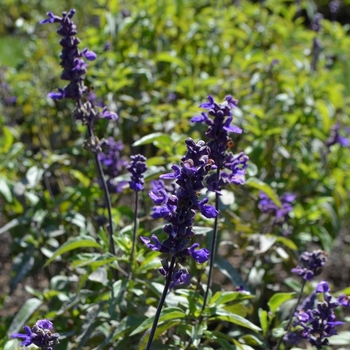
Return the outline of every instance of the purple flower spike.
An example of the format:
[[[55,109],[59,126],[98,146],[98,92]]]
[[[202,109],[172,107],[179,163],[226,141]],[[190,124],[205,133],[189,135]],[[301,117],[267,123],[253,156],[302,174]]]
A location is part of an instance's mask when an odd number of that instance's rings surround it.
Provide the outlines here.
[[[300,263],[297,267],[292,269],[291,271],[297,274],[306,280],[311,281],[315,278],[314,277],[320,273],[327,260],[327,254],[321,250],[317,250],[310,253],[306,252],[302,253],[300,257]],[[327,288],[326,282],[321,282],[324,284],[320,284],[318,288]]]
[[[217,210],[213,207],[207,204],[208,200],[207,198],[200,200],[199,193],[204,187],[203,181],[213,165],[212,161],[209,158],[210,150],[202,140],[196,143],[190,137],[186,141],[187,151],[186,155],[182,157],[180,166],[176,165],[172,165],[173,173],[162,175],[161,178],[166,179],[175,180],[177,187],[176,192],[172,188],[166,187],[163,181],[158,181],[152,182],[153,189],[149,192],[150,196],[156,205],[153,209],[152,217],[156,218],[163,217],[169,222],[163,227],[163,231],[167,234],[167,238],[161,243],[156,236],[152,236],[153,244],[147,237],[140,237],[148,248],[164,253],[168,253],[171,258],[175,258],[175,266],[174,271],[171,277],[172,281],[170,288],[185,283],[189,283],[190,277],[187,271],[180,265],[187,261],[188,257],[192,257],[197,263],[203,263],[209,260],[210,252],[206,249],[202,249],[194,250],[200,245],[196,243],[189,248],[191,241],[191,237],[195,234],[192,228],[196,212],[199,211],[208,218],[215,218],[218,214]],[[158,271],[163,275],[168,277],[168,258],[162,260],[163,267]]]
[[[339,298],[336,302],[330,293],[329,283],[322,281],[317,286],[316,291],[309,296],[294,315],[295,318],[293,324],[294,330],[285,336],[284,340],[291,344],[296,345],[303,338],[308,340],[311,345],[316,347],[316,349],[321,350],[325,346],[329,344],[328,338],[337,334],[335,327],[343,324],[343,322],[336,320],[336,316],[333,310],[340,305]],[[318,302],[315,308],[316,293],[323,293],[323,301]]]
[[[50,330],[54,327],[51,321],[44,319],[36,322],[32,329],[26,325],[24,326],[24,330],[27,334],[15,333],[11,334],[9,338],[18,338],[22,340],[21,346],[28,346],[32,344],[37,346],[43,350],[53,350],[54,346],[55,346],[60,342],[58,341],[59,335],[56,333],[52,334]]]
[[[210,149],[210,157],[214,162],[216,167],[220,170],[219,177],[215,174],[212,174],[206,179],[208,191],[214,191],[220,194],[221,188],[230,184],[240,185],[245,183],[245,175],[248,164],[248,157],[242,153],[235,157],[232,153],[227,151],[233,144],[229,136],[230,133],[242,134],[242,129],[235,125],[231,124],[233,119],[232,109],[237,107],[237,101],[231,96],[226,96],[225,101],[220,104],[216,103],[212,96],[208,96],[208,102],[200,104],[200,107],[207,109],[207,113],[203,112],[199,115],[192,118],[191,121],[197,123],[204,123],[208,125],[208,130],[205,135],[211,140],[207,143]],[[211,119],[208,114],[214,118]]]
[[[143,190],[144,179],[143,176],[144,172],[147,170],[146,159],[144,156],[140,155],[134,155],[136,156],[131,156],[131,161],[129,165],[128,164],[127,169],[131,174],[131,181],[129,181],[130,187],[131,189],[135,191],[139,191]]]
[[[59,88],[57,92],[50,92],[47,96],[55,100],[68,99],[73,99],[76,103],[76,109],[74,113],[75,120],[79,120],[86,124],[93,124],[96,119],[103,118],[111,120],[117,120],[118,116],[116,113],[109,111],[106,106],[99,114],[95,109],[93,105],[93,101],[89,96],[88,89],[84,82],[88,66],[85,61],[94,61],[97,57],[96,53],[86,48],[80,52],[78,48],[80,41],[76,36],[77,32],[76,26],[72,20],[76,11],[73,9],[68,12],[63,12],[61,17],[57,16],[50,12],[47,13],[49,18],[40,21],[40,24],[53,23],[60,23],[60,28],[56,31],[62,38],[59,43],[62,47],[62,51],[60,56],[61,60],[60,64],[63,69],[61,76],[62,80],[68,81],[68,85],[63,88]]]

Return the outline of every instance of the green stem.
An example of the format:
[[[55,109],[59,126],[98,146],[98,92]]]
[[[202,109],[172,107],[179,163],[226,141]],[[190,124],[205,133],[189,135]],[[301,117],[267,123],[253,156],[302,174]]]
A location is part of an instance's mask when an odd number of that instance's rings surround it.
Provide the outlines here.
[[[170,266],[167,275],[166,283],[164,287],[163,293],[161,297],[160,301],[158,305],[154,320],[150,334],[147,345],[145,350],[150,350],[158,323],[161,311],[166,298],[171,281],[175,264],[175,257],[173,256],[171,260]]]
[[[214,225],[212,243],[211,245],[209,265],[209,270],[207,283],[207,287],[205,293],[203,302],[202,311],[203,312],[206,306],[209,291],[211,284],[213,269],[215,259],[216,251],[217,240],[218,226],[218,219],[219,215],[218,214],[215,218]],[[216,191],[215,198],[215,208],[218,212],[219,210],[219,195]],[[217,181],[219,181],[220,169],[217,169]]]
[[[134,218],[132,246],[130,257],[129,268],[129,274],[128,279],[130,280],[132,276],[132,267],[134,259],[135,249],[137,233],[137,226],[138,212],[139,196],[139,192],[137,191],[135,191],[135,199]]]
[[[303,282],[299,296],[296,304],[291,313],[289,317],[289,320],[287,325],[285,328],[286,332],[288,333],[290,329],[294,315],[301,300],[303,293],[304,288],[306,284],[306,280],[304,278]],[[280,346],[281,345],[283,340],[283,335],[279,340],[279,341],[275,349],[275,350],[279,350]]]
[[[106,205],[108,213],[108,223],[109,241],[109,245],[110,253],[115,256],[116,255],[115,246],[113,238],[113,224],[112,217],[111,202],[108,188],[104,175],[103,169],[100,160],[98,156],[98,153],[94,152],[94,156],[96,165],[98,172],[101,184],[103,189],[105,200]],[[95,138],[92,126],[91,124],[87,124],[88,133],[90,138],[93,139]],[[112,268],[112,273],[115,280],[118,280],[118,271]]]

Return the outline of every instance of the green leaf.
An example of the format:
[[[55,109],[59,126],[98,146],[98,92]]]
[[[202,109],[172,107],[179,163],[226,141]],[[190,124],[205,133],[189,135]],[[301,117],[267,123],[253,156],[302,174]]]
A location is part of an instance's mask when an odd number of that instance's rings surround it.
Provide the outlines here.
[[[213,305],[217,306],[221,304],[225,304],[233,301],[237,302],[248,299],[254,298],[254,296],[252,295],[234,291],[228,291],[226,292],[217,292],[211,299],[209,305]]]
[[[91,182],[90,178],[84,174],[80,171],[79,170],[71,169],[70,172],[84,187],[89,187]]]
[[[280,306],[285,302],[291,299],[295,296],[295,293],[277,293],[273,295],[268,302],[268,305],[272,313],[275,313]]]
[[[57,311],[57,315],[61,315],[62,314],[67,310],[73,306],[77,304],[83,299],[91,296],[95,294],[95,293],[89,290],[87,290],[83,289],[85,290],[80,290],[78,294],[74,295],[64,302],[60,309]]]
[[[341,332],[337,335],[332,336],[329,340],[330,345],[350,345],[350,331],[345,331]]]
[[[172,308],[167,308],[163,310],[161,314],[159,319],[159,323],[162,322],[166,321],[180,318],[184,318],[186,315],[182,309],[174,307],[170,307]],[[154,316],[151,317],[147,319],[138,327],[130,334],[131,336],[137,334],[146,330],[152,326],[154,320]]]
[[[285,246],[292,250],[297,251],[298,249],[297,245],[290,239],[286,237],[278,236],[276,236],[276,242],[280,242],[281,243]]]
[[[262,341],[255,336],[250,334],[247,334],[240,337],[240,341],[243,340],[245,344],[256,346],[260,346],[264,343]]]
[[[263,335],[266,336],[268,331],[269,326],[268,315],[267,311],[260,308],[259,307],[258,313],[260,324],[263,331]]]
[[[163,333],[166,331],[179,325],[182,322],[177,320],[178,321],[169,321],[165,322],[162,324],[157,326],[156,331],[154,337],[156,339]],[[145,336],[143,336],[141,341],[138,347],[140,349],[145,349],[148,341],[148,337],[146,333]],[[193,343],[194,345],[194,340]]]
[[[166,52],[160,52],[155,58],[156,61],[163,62],[167,62],[175,65],[180,67],[184,69],[186,69],[187,65],[186,64],[183,60],[178,57],[172,55]]]
[[[249,288],[246,285],[242,277],[236,268],[233,267],[229,261],[221,257],[217,256],[215,262],[219,270],[227,277],[228,277],[235,286],[243,286],[244,290],[248,291],[250,292]]]
[[[45,263],[44,267],[48,265],[57,257],[69,251],[74,250],[80,248],[101,248],[100,244],[97,243],[93,238],[89,237],[76,237],[72,239],[71,239],[62,245],[59,249],[55,251],[52,257]]]
[[[13,262],[11,277],[10,282],[10,287],[12,291],[16,288],[17,285],[28,273],[33,268],[35,261],[34,255],[35,249],[32,245],[31,247],[27,249],[25,253],[21,253],[16,256]]]
[[[17,218],[12,220],[2,227],[0,229],[0,235],[5,232],[6,232],[19,225],[27,222],[27,220],[23,218]]]
[[[250,177],[245,183],[245,185],[258,189],[261,191],[265,192],[269,197],[277,206],[282,207],[282,205],[279,199],[279,198],[272,188],[270,186],[259,179],[254,177]]]
[[[80,333],[77,337],[76,340],[80,342],[79,343],[77,347],[77,350],[81,350],[85,344],[92,335],[94,330],[96,327],[95,321],[99,314],[103,308],[105,303],[101,303],[92,305],[88,310],[87,314],[82,325],[80,329]]]
[[[34,166],[30,168],[29,168],[26,174],[26,177],[28,184],[27,186],[30,188],[34,188],[38,183],[41,179],[44,173],[44,170],[37,167],[38,166]]]
[[[257,326],[243,317],[240,316],[226,311],[222,309],[217,308],[215,312],[217,314],[212,318],[209,319],[221,320],[236,324],[243,327],[250,329],[254,331],[261,331],[261,328]]]
[[[26,322],[31,316],[35,311],[35,310],[43,304],[43,301],[39,299],[35,298],[31,298],[27,300],[26,300],[24,304],[23,304],[18,312],[15,316],[9,328],[7,333],[9,334],[13,333],[18,332],[22,329]]]
[[[132,146],[134,147],[147,144],[152,143],[158,140],[163,138],[164,140],[164,137],[168,138],[170,137],[166,134],[158,132],[154,132],[156,133],[152,133],[145,136],[133,143]]]
[[[99,267],[107,265],[112,262],[118,259],[117,258],[117,257],[109,253],[102,254],[98,253],[88,254],[85,259],[83,254],[80,259],[78,259],[73,261],[71,265],[75,268],[77,267],[90,266],[93,270],[98,268]]]
[[[118,281],[114,282],[110,295],[108,309],[108,311],[112,318],[113,314],[114,316],[116,305],[119,304],[125,290],[126,290],[127,284],[127,280],[125,279],[119,279]]]
[[[1,154],[7,154],[10,148],[13,143],[14,139],[14,137],[10,130],[7,126],[2,125],[2,127],[3,137],[0,138],[1,145],[0,143],[1,150]]]
[[[7,202],[12,203],[13,201],[13,199],[11,191],[5,178],[1,177],[0,178],[0,191],[6,200]]]

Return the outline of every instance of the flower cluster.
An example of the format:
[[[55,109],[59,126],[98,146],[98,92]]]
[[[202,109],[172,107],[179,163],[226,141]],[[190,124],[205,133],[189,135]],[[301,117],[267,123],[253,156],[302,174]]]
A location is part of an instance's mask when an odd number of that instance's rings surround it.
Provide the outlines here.
[[[344,147],[349,147],[350,145],[350,127],[345,128],[344,131],[348,134],[345,136],[339,132],[341,127],[340,123],[335,123],[337,124],[334,124],[331,130],[329,138],[327,139],[325,143],[327,147],[330,147],[338,143],[339,144]]]
[[[113,137],[110,137],[101,141],[100,146],[103,151],[97,155],[101,163],[103,164],[105,173],[109,177],[107,182],[110,192],[121,192],[126,182],[116,182],[115,179],[117,176],[121,175],[123,168],[127,165],[127,161],[121,157],[121,151],[123,150],[124,146],[121,141],[115,141]]]
[[[232,109],[236,107],[238,102],[230,96],[226,96],[225,101],[220,104],[216,103],[212,96],[208,96],[208,102],[201,104],[200,107],[208,110],[208,113],[202,111],[201,115],[193,117],[191,121],[196,123],[205,122],[208,126],[208,130],[205,134],[211,140],[207,143],[210,150],[210,157],[220,171],[219,176],[215,174],[210,175],[207,179],[207,186],[210,191],[219,192],[226,185],[232,183],[237,185],[244,183],[244,177],[248,164],[248,157],[244,153],[234,156],[231,152],[227,152],[227,148],[235,146],[229,136],[229,133],[242,133],[242,129],[230,123],[233,119]],[[228,172],[223,170],[227,168]],[[209,116],[213,116],[212,120]]]
[[[329,292],[330,288],[328,282],[322,281],[316,286],[316,293],[312,293],[312,297],[307,299],[302,305],[298,312],[295,313],[295,319],[293,324],[294,329],[289,335],[285,336],[285,340],[296,345],[301,338],[307,339],[311,345],[315,346],[318,350],[321,350],[325,346],[329,344],[328,338],[337,334],[335,327],[344,323],[336,320],[334,310],[337,306],[342,305],[341,300],[345,300],[343,296],[336,301]],[[320,294],[323,293],[323,301],[317,302],[316,308],[314,308],[316,298],[316,294]]]
[[[291,271],[299,275],[305,280],[312,281],[321,271],[327,260],[327,256],[325,252],[321,250],[317,250],[310,253],[308,252],[303,252],[300,257],[300,263],[297,267],[292,269]]]
[[[143,190],[144,186],[144,180],[143,175],[146,171],[147,170],[146,159],[147,158],[142,155],[138,154],[139,155],[131,156],[131,160],[129,166],[128,164],[127,169],[131,174],[130,188],[135,191],[139,191]]]
[[[173,173],[166,174],[161,176],[162,179],[166,179],[175,180],[178,187],[175,194],[169,195],[165,190],[151,191],[150,195],[156,204],[165,208],[163,212],[166,219],[169,223],[164,226],[163,231],[169,236],[161,243],[156,235],[151,236],[153,243],[146,237],[141,237],[141,240],[145,243],[148,248],[164,253],[176,258],[176,266],[175,271],[172,276],[172,281],[171,288],[177,285],[189,282],[189,274],[180,264],[185,262],[190,255],[198,263],[205,263],[209,258],[210,252],[206,249],[195,249],[200,245],[196,243],[189,247],[191,241],[191,237],[195,234],[192,227],[196,211],[200,211],[206,218],[215,218],[218,214],[217,210],[213,207],[207,204],[208,198],[201,200],[198,198],[200,190],[204,188],[203,180],[214,166],[212,161],[209,158],[210,150],[204,142],[200,141],[196,144],[190,137],[186,141],[187,151],[186,155],[182,158],[181,166],[173,165]],[[168,259],[163,259],[160,273],[167,277],[169,269],[169,263]]]
[[[21,346],[28,346],[32,344],[36,345],[43,350],[53,350],[54,346],[55,346],[60,342],[58,341],[59,335],[56,333],[52,334],[51,331],[53,325],[51,321],[44,319],[36,322],[36,324],[32,328],[32,330],[29,326],[25,325],[24,330],[27,334],[18,333],[14,333],[9,336],[12,338],[16,338],[23,339]]]
[[[72,9],[68,12],[63,12],[62,17],[57,16],[50,12],[47,13],[49,18],[41,21],[40,24],[53,23],[58,23],[62,26],[56,32],[63,37],[60,42],[62,48],[62,52],[60,56],[61,60],[60,65],[64,68],[60,79],[70,81],[65,88],[59,88],[57,92],[52,92],[47,95],[54,100],[60,100],[66,98],[75,100],[78,104],[77,109],[73,116],[84,123],[93,124],[94,121],[100,117],[108,119],[116,120],[118,117],[116,113],[110,111],[105,107],[100,114],[95,111],[91,102],[87,100],[83,105],[81,101],[83,97],[87,92],[87,88],[84,83],[85,76],[87,72],[87,65],[84,59],[91,61],[95,60],[97,56],[94,52],[85,48],[80,52],[78,48],[80,41],[76,36],[77,32],[76,26],[72,20],[76,11]]]
[[[151,184],[152,190],[148,193],[156,205],[153,208],[153,212],[151,216],[155,219],[166,218],[169,214],[175,212],[176,206],[169,203],[168,200],[169,196],[175,195],[176,191],[176,184],[173,182],[170,186],[166,186],[163,180],[152,180]]]
[[[286,193],[281,196],[280,199],[282,207],[280,207],[274,203],[270,197],[264,192],[260,192],[259,196],[260,200],[258,206],[261,212],[270,214],[274,216],[274,224],[280,224],[286,222],[289,218],[289,214],[293,209],[292,205],[291,203],[295,200],[296,196],[291,193]]]

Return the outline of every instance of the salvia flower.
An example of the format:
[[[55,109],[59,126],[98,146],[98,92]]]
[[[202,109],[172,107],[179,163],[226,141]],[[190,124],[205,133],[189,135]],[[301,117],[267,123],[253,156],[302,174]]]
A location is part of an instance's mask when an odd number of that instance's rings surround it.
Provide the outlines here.
[[[147,158],[142,155],[138,154],[139,155],[131,156],[131,160],[129,166],[128,164],[127,169],[131,174],[131,180],[129,183],[131,189],[135,191],[139,191],[143,190],[144,186],[144,180],[143,175],[146,171],[147,170],[146,159]]]
[[[340,123],[335,123],[332,128],[330,134],[329,138],[327,139],[325,143],[327,147],[330,147],[336,144],[340,144],[343,147],[349,147],[350,145],[350,129],[349,127],[343,128],[342,129]]]
[[[329,344],[328,338],[337,334],[336,328],[335,327],[344,323],[336,320],[336,316],[333,310],[340,305],[339,300],[334,299],[330,293],[330,289],[329,284],[325,281],[321,281],[316,288],[316,294],[323,294],[323,301],[318,301],[315,308],[315,297],[312,295],[312,302],[308,301],[307,303],[303,303],[302,307],[295,314],[295,319],[293,323],[294,329],[285,339],[290,342],[292,340],[295,344],[302,338],[307,339],[311,345],[315,346],[319,350],[320,350],[325,346]]]
[[[36,322],[36,324],[31,328],[25,324],[24,329],[26,334],[18,333],[14,333],[9,336],[12,338],[18,338],[22,340],[21,346],[28,346],[33,344],[37,346],[43,350],[53,350],[54,348],[59,342],[58,340],[59,336],[57,333],[51,333],[53,326],[52,322],[48,320],[44,319]]]
[[[152,189],[149,193],[149,195],[153,201],[155,205],[153,208],[153,213],[151,214],[152,218],[156,219],[161,218],[166,218],[169,214],[174,212],[176,209],[176,205],[170,203],[172,202],[168,200],[170,196],[175,195],[176,189],[176,184],[172,183],[170,186],[166,186],[163,180],[152,180],[151,185]]]
[[[209,112],[203,112],[199,115],[192,118],[191,121],[197,123],[204,123],[208,125],[208,130],[205,134],[211,140],[207,143],[210,150],[210,157],[215,163],[218,169],[220,169],[219,180],[216,174],[211,174],[207,180],[208,189],[219,193],[223,186],[231,183],[236,185],[243,184],[245,180],[244,176],[248,165],[248,157],[243,152],[236,156],[226,150],[234,144],[228,135],[231,133],[242,133],[242,129],[232,124],[233,116],[232,109],[237,107],[238,101],[234,100],[232,96],[226,96],[225,101],[220,104],[215,102],[213,96],[208,96],[208,102],[200,104],[200,107],[205,109]]]
[[[192,227],[196,212],[199,211],[207,218],[215,218],[218,214],[217,210],[212,206],[207,204],[208,200],[207,198],[200,200],[199,193],[204,187],[203,180],[214,165],[209,158],[210,150],[204,142],[200,140],[197,144],[190,137],[186,141],[187,151],[186,155],[181,159],[181,165],[172,165],[173,172],[161,176],[162,179],[167,179],[174,180],[178,186],[175,193],[170,195],[163,189],[161,183],[158,183],[159,188],[150,191],[150,196],[159,207],[164,207],[164,216],[169,223],[163,227],[163,231],[167,234],[167,238],[161,243],[156,235],[152,235],[151,239],[142,236],[141,239],[146,245],[150,249],[164,253],[176,258],[176,266],[172,278],[171,288],[177,285],[189,282],[189,275],[186,269],[181,266],[190,256],[199,264],[208,261],[210,254],[208,250],[204,248],[198,250],[199,244],[195,243],[190,246],[191,242],[191,237],[195,234]],[[167,277],[169,269],[169,259],[163,259],[160,273]]]
[[[297,345],[302,339],[301,332],[298,331],[300,322],[298,318],[299,312],[311,309],[313,309],[315,306],[316,299],[317,295],[316,291],[315,291],[310,294],[309,295],[298,308],[294,315],[292,326],[293,326],[293,331],[290,332],[286,334],[283,338],[286,342],[292,345]]]
[[[105,139],[100,142],[100,146],[103,150],[98,155],[99,159],[103,165],[105,174],[109,177],[107,182],[110,192],[121,192],[123,188],[126,183],[125,181],[117,182],[116,183],[115,178],[122,174],[123,169],[127,166],[127,161],[121,156],[121,152],[124,148],[123,142],[119,141],[115,141],[113,137],[109,137],[108,139]]]
[[[286,222],[289,218],[289,214],[293,209],[292,204],[296,197],[293,193],[285,193],[280,197],[280,201],[283,207],[280,207],[272,201],[272,200],[265,192],[260,192],[259,196],[260,200],[258,206],[261,212],[270,214],[274,216],[274,223],[282,223]]]
[[[58,23],[62,26],[56,31],[62,38],[59,43],[62,47],[62,51],[60,56],[61,60],[60,65],[64,68],[60,78],[69,82],[67,86],[63,88],[59,88],[58,91],[50,92],[47,96],[55,100],[60,100],[66,98],[75,100],[77,104],[74,116],[77,120],[80,120],[84,123],[92,124],[96,119],[101,118],[116,120],[118,117],[116,113],[108,111],[106,107],[98,114],[94,109],[91,101],[87,101],[83,104],[82,102],[84,95],[87,100],[89,99],[87,86],[85,86],[84,81],[88,66],[84,60],[92,61],[97,58],[97,54],[87,48],[80,51],[78,47],[80,40],[76,37],[77,31],[76,26],[72,20],[76,11],[72,9],[68,12],[63,12],[61,17],[55,15],[51,12],[46,13],[49,18],[41,21],[39,24]]]
[[[338,300],[339,304],[345,307],[350,307],[350,296],[344,294],[340,294],[338,297]]]
[[[310,253],[308,252],[303,252],[300,257],[299,261],[299,265],[291,270],[292,272],[297,274],[306,280],[311,281],[320,273],[327,260],[327,256],[325,252],[321,250],[317,250]]]

